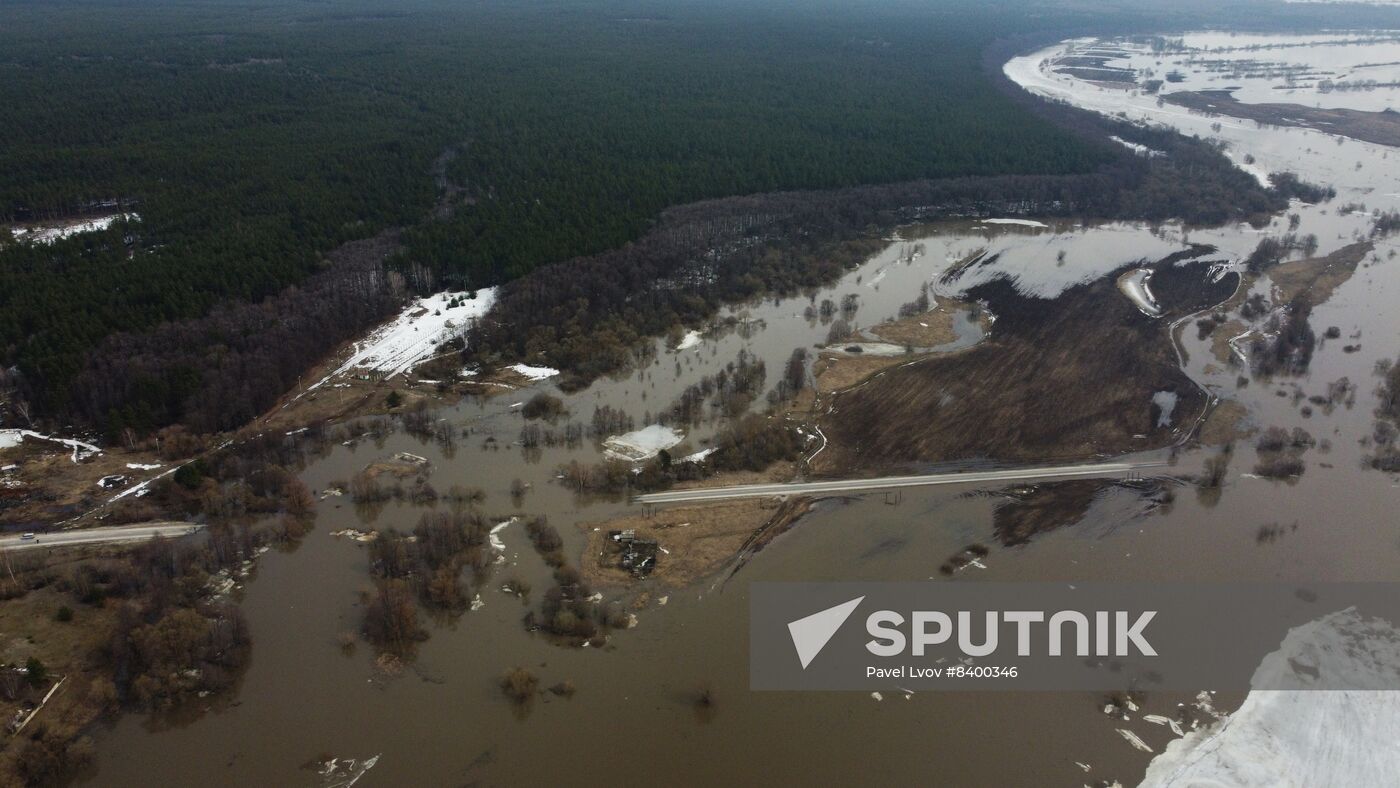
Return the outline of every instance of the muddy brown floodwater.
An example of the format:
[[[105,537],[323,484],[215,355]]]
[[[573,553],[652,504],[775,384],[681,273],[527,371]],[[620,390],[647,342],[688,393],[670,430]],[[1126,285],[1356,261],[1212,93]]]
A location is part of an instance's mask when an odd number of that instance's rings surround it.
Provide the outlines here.
[[[399,674],[378,670],[370,647],[342,650],[339,634],[358,630],[358,593],[368,582],[365,547],[329,533],[345,528],[411,528],[424,509],[396,502],[372,511],[333,495],[320,502],[317,526],[296,550],[266,554],[241,594],[254,645],[251,666],[232,696],[185,721],[126,716],[100,735],[94,785],[329,785],[314,765],[328,758],[376,759],[360,785],[713,783],[738,781],[1079,785],[1100,779],[1136,783],[1152,756],[1129,745],[1116,729],[1129,728],[1158,753],[1173,736],[1166,727],[1106,717],[1103,696],[1074,693],[885,693],[758,693],[747,690],[748,588],[756,580],[1086,581],[1393,580],[1400,576],[1395,477],[1363,468],[1376,400],[1375,363],[1400,353],[1400,282],[1393,238],[1376,240],[1372,253],[1311,312],[1316,333],[1337,325],[1341,337],[1321,340],[1305,374],[1265,380],[1212,352],[1219,345],[1187,322],[1178,348],[1184,374],[1244,415],[1243,428],[1304,427],[1319,443],[1304,453],[1305,473],[1290,483],[1259,478],[1252,440],[1237,440],[1222,486],[1086,484],[1030,490],[936,488],[906,491],[895,505],[879,494],[823,501],[731,576],[720,573],[680,590],[656,587],[631,630],[613,632],[604,648],[565,648],[521,626],[528,606],[500,589],[507,577],[524,577],[541,594],[549,574],[518,524],[501,530],[505,558],[479,590],[482,606],[453,620],[428,621],[431,637]],[[1137,262],[1157,261],[1201,243],[1236,269],[1262,237],[1289,231],[1282,215],[1270,226],[1187,231],[1178,226],[1021,224],[963,221],[908,228],[881,253],[815,296],[816,303],[857,293],[857,328],[887,321],[928,282],[939,297],[958,298],[977,285],[1004,278],[1026,297],[1048,299]],[[1340,191],[1332,205],[1294,205],[1300,234],[1315,233],[1323,256],[1368,235],[1374,209],[1394,209],[1400,199],[1387,149],[1314,131],[1216,122],[1120,88],[1112,93],[1040,67],[1054,50],[1012,61],[1007,71],[1030,88],[1096,109],[1169,122],[1189,133],[1220,134],[1261,169],[1290,169]],[[401,450],[428,457],[437,489],[460,483],[485,489],[483,510],[499,521],[516,512],[508,490],[517,477],[532,486],[518,511],[549,516],[576,561],[587,537],[574,524],[638,512],[623,501],[579,501],[553,478],[561,461],[598,459],[597,444],[526,451],[516,444],[523,422],[514,406],[534,393],[523,390],[445,410],[438,415],[469,432],[451,450],[401,434],[335,449],[303,473],[317,491]],[[597,405],[621,406],[643,426],[687,386],[733,359],[742,347],[765,361],[771,387],[793,347],[821,344],[829,327],[803,314],[812,301],[804,297],[732,306],[740,328],[708,334],[702,344],[679,351],[662,348],[645,368],[562,397],[572,419],[586,423]],[[571,698],[544,694],[519,707],[500,694],[495,679],[514,666],[529,667],[545,687],[568,680],[578,689]],[[1354,384],[1350,398],[1303,412],[1308,400],[1344,377]],[[984,250],[997,260],[940,286],[947,268]],[[988,555],[948,575],[939,569],[971,544],[987,545]],[[1176,472],[1193,472],[1220,450],[1211,446],[1183,450]],[[1188,696],[1146,696],[1142,711],[1171,714]],[[697,427],[674,453],[700,450],[714,428]],[[1273,282],[1266,276],[1248,280],[1250,291],[1271,298]],[[1232,302],[1229,326],[1264,326],[1237,313],[1242,298]],[[714,703],[701,709],[693,701],[702,686]],[[1143,414],[1166,400],[1143,396]],[[1366,202],[1366,211],[1339,211],[1348,202]],[[1241,698],[1220,696],[1225,709]]]

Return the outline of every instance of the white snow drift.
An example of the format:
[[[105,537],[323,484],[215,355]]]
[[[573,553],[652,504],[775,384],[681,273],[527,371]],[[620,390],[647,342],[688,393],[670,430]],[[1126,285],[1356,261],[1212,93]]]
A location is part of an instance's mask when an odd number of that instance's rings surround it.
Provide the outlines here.
[[[544,366],[533,366],[520,363],[516,363],[509,368],[533,382],[537,382],[560,374],[560,370]]]
[[[676,351],[681,351],[699,346],[702,342],[702,335],[700,331],[696,330],[690,330],[684,335],[675,348]]]
[[[1151,270],[1139,268],[1128,272],[1121,276],[1117,283],[1121,292],[1130,299],[1142,314],[1152,317],[1158,317],[1162,315],[1162,310],[1150,289]]]
[[[49,225],[35,225],[11,228],[11,236],[18,242],[48,244],[77,234],[105,230],[118,220],[139,221],[140,217],[135,213],[122,213]]]
[[[71,459],[75,463],[88,456],[101,453],[101,449],[97,446],[74,439],[49,436],[29,430],[17,429],[2,429],[0,433],[0,449],[4,449],[16,447],[26,438],[55,442],[62,444],[72,449]]]
[[[403,373],[430,357],[439,345],[456,337],[466,330],[472,321],[485,315],[495,301],[496,288],[484,288],[473,295],[463,292],[444,292],[414,301],[403,310],[398,317],[377,329],[363,340],[356,343],[354,352],[338,369],[313,385],[308,390],[317,388],[332,378],[356,370],[378,373],[387,378]],[[461,299],[457,306],[448,305]]]
[[[612,458],[637,462],[654,457],[661,451],[677,445],[684,439],[684,435],[679,431],[667,426],[655,424],[631,432],[611,437],[604,441],[605,454]]]

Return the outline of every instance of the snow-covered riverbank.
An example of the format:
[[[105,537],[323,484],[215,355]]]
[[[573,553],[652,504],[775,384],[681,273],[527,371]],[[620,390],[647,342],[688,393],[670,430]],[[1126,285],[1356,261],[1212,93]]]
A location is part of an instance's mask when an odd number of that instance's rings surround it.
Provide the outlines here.
[[[389,378],[405,372],[430,357],[439,346],[466,331],[473,321],[485,315],[495,301],[496,288],[485,288],[472,293],[446,291],[416,300],[403,309],[398,317],[377,329],[356,344],[353,352],[334,372],[309,387],[308,391],[320,387],[332,378],[355,371]]]

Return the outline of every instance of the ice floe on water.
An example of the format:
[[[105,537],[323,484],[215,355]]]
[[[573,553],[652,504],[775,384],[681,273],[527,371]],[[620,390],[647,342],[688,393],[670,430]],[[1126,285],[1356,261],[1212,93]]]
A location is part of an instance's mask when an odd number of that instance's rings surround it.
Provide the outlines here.
[[[500,533],[506,528],[517,521],[518,517],[510,517],[510,518],[500,522],[490,529],[488,535],[488,539],[492,549],[499,553],[504,553],[505,549],[504,541],[500,538]]]
[[[605,454],[611,458],[634,461],[641,461],[655,456],[661,451],[679,444],[684,438],[684,434],[673,428],[658,424],[654,424],[631,432],[611,437],[604,441]]]
[[[495,301],[496,288],[483,288],[474,294],[463,292],[445,292],[414,300],[393,320],[377,329],[356,344],[352,355],[331,374],[311,386],[308,390],[318,388],[333,377],[357,370],[382,375],[385,379],[403,373],[430,357],[441,344],[458,336],[467,330],[473,321],[485,315]]]
[[[1176,736],[1180,737],[1185,735],[1183,730],[1180,725],[1176,720],[1162,715],[1152,714],[1147,714],[1142,717],[1143,721],[1154,724],[1168,727]]]
[[[1033,220],[1012,218],[994,218],[982,220],[984,224],[1003,225],[1012,225],[1039,228],[1048,228],[1048,225],[1042,222]]]
[[[321,788],[349,788],[354,785],[371,769],[375,766],[380,758],[379,754],[363,760],[351,758],[331,758],[322,763],[319,772]]]
[[[1389,689],[1397,686],[1396,666],[1400,665],[1400,632],[1388,623],[1363,616],[1348,608],[1290,630],[1279,649],[1266,657],[1254,674],[1252,685],[1290,688],[1251,691],[1238,711],[1167,745],[1166,750],[1150,762],[1142,787],[1203,785],[1252,787],[1303,786],[1390,786],[1400,772],[1400,749],[1394,745],[1400,733],[1400,693]],[[1372,687],[1376,689],[1332,689],[1328,687]]]
[[[1130,730],[1122,728],[1116,730],[1124,739],[1136,749],[1146,752],[1152,752],[1155,751],[1136,734]]]
[[[851,355],[888,356],[897,356],[909,353],[909,349],[902,345],[892,343],[876,342],[857,342],[834,345],[828,349],[835,352]]]
[[[533,382],[535,382],[559,375],[560,371],[551,367],[526,365],[522,363],[518,363],[508,367],[512,370]]]

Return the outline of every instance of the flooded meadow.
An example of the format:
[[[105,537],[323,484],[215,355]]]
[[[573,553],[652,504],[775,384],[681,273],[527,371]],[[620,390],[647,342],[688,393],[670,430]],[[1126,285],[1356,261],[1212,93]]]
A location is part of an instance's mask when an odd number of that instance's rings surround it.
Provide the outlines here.
[[[1395,81],[1383,63],[1400,60],[1393,36],[1239,37],[1199,33],[1168,54],[1145,41],[1071,41],[1009,62],[1006,74],[1037,95],[1219,141],[1237,164],[1262,178],[1284,170],[1338,192],[1330,202],[1294,204],[1267,225],[1192,229],[1173,223],[1091,223],[1023,217],[970,218],[905,227],[877,254],[819,291],[728,306],[716,320],[655,343],[629,373],[565,393],[547,376],[432,412],[434,429],[420,437],[398,429],[332,442],[302,475],[317,496],[317,525],[295,548],[267,553],[238,590],[254,643],[250,668],[229,696],[182,718],[126,716],[100,734],[92,785],[222,785],[683,784],[739,781],[1078,785],[1100,781],[1135,783],[1175,733],[1143,714],[1173,716],[1196,697],[1148,693],[1126,720],[1106,713],[1103,695],[1076,693],[755,693],[748,690],[748,586],[751,582],[841,580],[1189,582],[1391,580],[1400,575],[1395,475],[1375,469],[1379,369],[1400,355],[1398,236],[1374,233],[1378,218],[1400,209],[1400,172],[1390,148],[1320,131],[1193,113],[1144,88],[1084,80],[1085,68],[1113,68],[1151,80],[1174,69],[1184,76],[1161,90],[1248,83],[1241,98],[1381,110],[1393,88],[1318,91],[1318,82]],[[724,420],[711,410],[682,421],[669,414],[686,389],[745,357],[764,366],[763,384],[746,408],[761,413],[795,348],[843,355],[941,358],[1000,336],[995,305],[977,302],[978,287],[1005,282],[1019,297],[1051,303],[1074,288],[1102,281],[1127,310],[1154,323],[1207,408],[1190,412],[1167,392],[1145,393],[1138,405],[1171,435],[1148,448],[1174,464],[1158,478],[989,488],[943,487],[827,498],[757,551],[682,586],[658,576],[598,591],[636,619],[581,648],[522,623],[553,580],[518,517],[548,516],[572,562],[588,561],[588,530],[642,511],[622,497],[578,495],[561,482],[562,465],[599,462],[609,447],[585,425],[612,408],[614,434],[657,428],[681,439],[664,448],[678,463],[712,446]],[[424,460],[432,486],[478,488],[500,550],[474,582],[472,607],[461,615],[424,617],[429,636],[408,659],[386,661],[358,638],[363,591],[370,583],[366,545],[340,532],[412,528],[429,507],[402,500],[356,504],[343,487],[362,469],[406,455]],[[1316,342],[1303,366],[1264,369],[1254,357],[1287,323],[1286,307],[1307,292]],[[932,309],[949,310],[948,334],[929,344],[881,338],[875,327],[909,317],[907,305],[927,293]],[[1172,267],[1224,290],[1209,307],[1174,316],[1167,298]],[[519,704],[501,693],[497,679],[516,666],[536,674],[542,690]],[[560,399],[564,413],[551,422],[526,420],[520,411],[540,391]],[[1276,267],[1250,270],[1262,239],[1284,239]],[[795,413],[812,457],[828,439]],[[1087,334],[1074,338],[1104,355],[1130,352]],[[1221,693],[1212,703],[1227,712],[1243,697]],[[1301,473],[1271,472],[1283,457],[1302,466]],[[1272,427],[1291,436],[1279,446],[1261,440]],[[1220,65],[1248,59],[1245,75]]]

